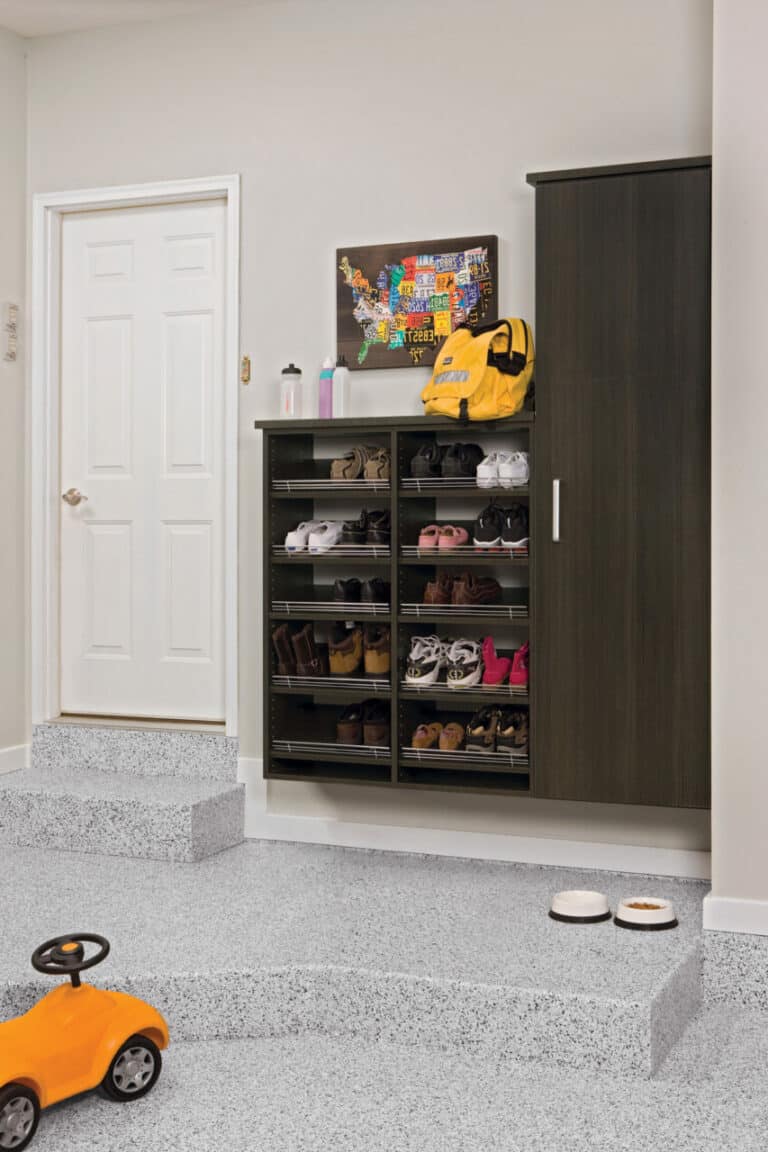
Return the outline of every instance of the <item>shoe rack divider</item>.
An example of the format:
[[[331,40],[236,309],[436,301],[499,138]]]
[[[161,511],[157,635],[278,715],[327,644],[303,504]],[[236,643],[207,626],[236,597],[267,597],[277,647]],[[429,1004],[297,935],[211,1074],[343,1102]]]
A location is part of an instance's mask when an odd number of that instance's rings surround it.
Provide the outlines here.
[[[467,424],[443,418],[418,417],[256,422],[263,435],[264,687],[264,772],[268,779],[530,795],[535,794],[535,646],[532,642],[528,691],[483,687],[451,690],[443,683],[420,689],[403,684],[411,636],[436,634],[445,639],[494,637],[498,653],[509,654],[531,636],[535,608],[530,541],[528,555],[477,552],[472,545],[473,518],[494,498],[504,508],[516,502],[529,504],[529,524],[534,520],[534,415],[528,411],[508,420]],[[336,621],[387,624],[391,629],[390,678],[325,678],[277,677],[271,633],[283,622],[313,623],[317,640],[324,641]],[[528,757],[512,757],[507,753],[417,751],[410,748],[412,732],[419,723],[430,720],[467,722],[476,709],[491,703],[529,708]],[[529,452],[531,483],[523,489],[482,489],[472,480],[413,480],[409,464],[422,443],[437,443],[476,442],[486,451],[501,447]],[[337,548],[325,554],[285,553],[284,538],[300,521],[314,519],[356,519],[363,508],[391,511],[391,547]],[[498,578],[504,589],[503,603],[472,609],[431,607],[423,604],[424,586],[442,571],[456,575],[465,571]],[[390,749],[336,744],[335,722],[344,706],[372,699],[390,703]],[[331,482],[330,461],[360,443],[388,447],[392,461],[390,482]],[[379,577],[390,584],[390,605],[333,605],[334,579]],[[464,524],[470,532],[468,548],[427,554],[416,549],[420,527],[432,523]]]

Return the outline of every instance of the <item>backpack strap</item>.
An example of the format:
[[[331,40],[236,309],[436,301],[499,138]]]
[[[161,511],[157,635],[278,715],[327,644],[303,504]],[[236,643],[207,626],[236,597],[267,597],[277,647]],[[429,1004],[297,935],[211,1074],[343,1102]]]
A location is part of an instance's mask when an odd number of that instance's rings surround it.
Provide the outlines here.
[[[513,352],[514,335],[511,321],[505,319],[497,322],[476,326],[470,329],[474,337],[490,333],[507,336],[507,353],[495,352],[489,342],[488,364],[504,374],[519,376],[526,366],[528,353],[528,327],[525,321],[521,320],[524,334],[524,352]]]

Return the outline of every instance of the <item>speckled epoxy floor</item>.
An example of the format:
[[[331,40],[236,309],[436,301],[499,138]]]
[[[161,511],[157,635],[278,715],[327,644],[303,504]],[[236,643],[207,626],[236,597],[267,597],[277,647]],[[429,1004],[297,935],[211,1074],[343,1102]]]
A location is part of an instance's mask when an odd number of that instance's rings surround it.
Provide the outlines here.
[[[3,912],[3,945],[0,951],[0,984],[30,979],[29,955],[40,939],[73,929],[97,931],[111,939],[114,952],[99,973],[106,980],[122,975],[181,973],[286,965],[330,965],[546,991],[636,1001],[648,1000],[669,977],[699,937],[705,884],[667,879],[648,881],[636,876],[252,841],[192,865],[0,847],[0,896]],[[598,888],[608,893],[613,907],[621,896],[660,890],[675,901],[681,927],[673,932],[642,934],[620,930],[611,925],[567,926],[552,922],[546,915],[552,892],[565,888]]]
[[[41,1152],[92,1152],[101,1148],[116,1152],[177,1152],[201,1148],[224,1152],[553,1152],[764,1152],[768,1141],[768,1032],[765,1014],[754,1010],[715,1007],[700,1015],[652,1081],[622,1079],[603,1072],[587,1076],[532,1064],[496,1063],[387,1045],[309,1037],[177,1045],[168,1050],[162,1079],[145,1101],[116,1106],[94,1093],[45,1112],[34,1146]]]

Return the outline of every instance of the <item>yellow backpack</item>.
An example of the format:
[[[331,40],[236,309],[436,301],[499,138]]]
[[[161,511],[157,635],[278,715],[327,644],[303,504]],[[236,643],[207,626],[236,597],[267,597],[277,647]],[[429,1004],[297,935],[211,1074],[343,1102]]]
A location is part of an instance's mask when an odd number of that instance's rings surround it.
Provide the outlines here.
[[[498,419],[512,415],[522,409],[533,373],[535,358],[532,332],[527,322],[518,318],[510,318],[470,329],[467,325],[457,328],[445,341],[436,359],[432,377],[421,393],[426,415],[441,415],[478,421]]]

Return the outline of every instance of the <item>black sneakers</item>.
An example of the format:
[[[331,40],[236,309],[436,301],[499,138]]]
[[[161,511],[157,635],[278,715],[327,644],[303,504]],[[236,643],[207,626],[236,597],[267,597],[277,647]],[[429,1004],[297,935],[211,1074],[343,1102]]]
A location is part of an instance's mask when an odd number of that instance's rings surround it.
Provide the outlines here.
[[[510,508],[504,511],[504,523],[502,531],[502,543],[504,547],[515,548],[522,548],[527,546],[529,539],[529,525],[528,510],[526,506],[521,504],[513,504]]]
[[[444,447],[433,442],[428,444],[422,444],[411,461],[411,476],[422,479],[447,478],[475,478],[478,466],[484,458],[483,450],[476,444],[453,443]]]
[[[361,595],[362,601],[366,603],[373,603],[390,604],[390,584],[382,579],[378,578],[365,580],[362,586]]]
[[[475,478],[478,466],[484,458],[484,451],[476,444],[455,443],[447,446],[442,462],[442,476],[446,478]]]
[[[411,473],[412,477],[427,479],[441,476],[441,464],[446,449],[433,441],[428,444],[422,444],[411,461]]]
[[[361,581],[355,577],[347,579],[336,579],[334,584],[333,597],[334,601],[346,603],[359,602],[361,598]]]
[[[506,510],[491,502],[476,518],[473,541],[476,547],[481,549],[506,548],[527,548],[529,540],[529,529],[528,510],[525,505],[515,504]]]
[[[501,546],[505,520],[504,511],[497,505],[491,502],[478,516],[475,523],[473,540],[476,547],[485,549]]]

